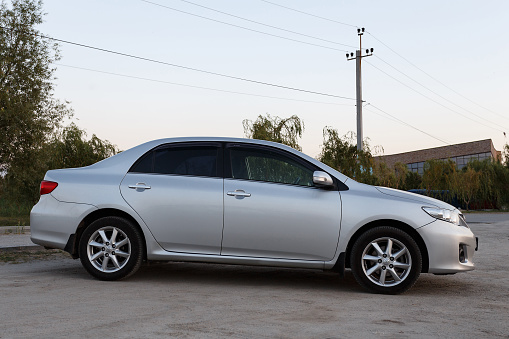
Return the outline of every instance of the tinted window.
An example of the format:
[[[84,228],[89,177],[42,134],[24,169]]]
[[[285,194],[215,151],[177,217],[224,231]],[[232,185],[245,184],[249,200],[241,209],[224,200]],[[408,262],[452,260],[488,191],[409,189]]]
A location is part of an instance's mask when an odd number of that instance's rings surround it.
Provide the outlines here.
[[[170,174],[204,176],[217,176],[217,159],[218,149],[215,147],[168,147],[170,148],[157,149],[147,154],[137,163],[132,167],[131,172]]]
[[[239,149],[230,149],[230,154],[232,177],[236,179],[242,179],[262,181],[290,184],[305,186],[313,186],[313,170],[288,157],[276,152],[261,150]]]

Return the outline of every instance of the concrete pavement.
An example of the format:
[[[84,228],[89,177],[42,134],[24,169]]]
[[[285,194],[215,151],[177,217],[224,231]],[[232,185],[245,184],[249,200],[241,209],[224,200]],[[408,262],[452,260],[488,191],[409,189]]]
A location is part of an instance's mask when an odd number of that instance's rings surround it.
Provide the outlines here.
[[[18,226],[0,226],[0,251],[5,251],[25,249],[34,249],[43,248],[43,247],[35,244],[31,241],[30,236],[31,235],[29,226],[22,227]]]

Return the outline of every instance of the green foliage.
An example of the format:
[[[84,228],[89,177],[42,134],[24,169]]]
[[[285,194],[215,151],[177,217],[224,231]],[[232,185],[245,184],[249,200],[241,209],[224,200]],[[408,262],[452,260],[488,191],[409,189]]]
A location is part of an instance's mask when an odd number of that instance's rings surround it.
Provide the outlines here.
[[[466,167],[479,173],[479,190],[474,199],[476,201],[480,203],[485,202],[491,202],[494,207],[498,208],[507,207],[509,203],[509,169],[498,162],[492,162],[488,160],[482,161],[472,161]]]
[[[31,158],[24,159],[24,162],[18,162],[12,165],[3,180],[3,195],[10,198],[8,200],[18,203],[22,202],[35,203],[39,196],[39,183],[44,177],[47,170],[61,168],[80,167],[90,165],[96,162],[118,153],[116,147],[106,140],[101,140],[94,134],[90,140],[86,140],[86,133],[75,125],[71,124],[59,133],[55,134],[53,138],[42,146],[37,153],[31,153]],[[17,167],[20,163],[24,165]]]
[[[42,1],[30,0],[12,0],[12,6],[8,6],[6,2],[2,0],[0,7],[0,42],[0,131],[0,171],[8,171],[13,166],[19,168],[33,164],[37,165],[38,160],[36,155],[49,134],[60,124],[64,117],[72,115],[71,109],[54,98],[53,75],[55,69],[51,65],[60,58],[57,45],[39,37],[40,32],[34,27],[43,22]]]
[[[407,190],[414,189],[418,189],[422,187],[422,178],[418,173],[414,172],[408,171],[405,178],[405,183],[403,188],[401,189]]]
[[[116,154],[118,151],[115,146],[106,140],[101,140],[94,133],[89,141],[85,139],[86,134],[84,130],[79,129],[75,124],[71,125],[63,129],[62,132],[55,136],[51,142],[47,146],[46,154],[50,154],[48,165],[48,169],[80,167],[87,166]]]
[[[340,137],[337,130],[330,127],[325,127],[323,131],[323,139],[322,149],[318,159],[322,162],[350,177],[360,182],[371,184],[376,184],[376,178],[373,174],[373,159],[368,142],[364,142],[364,150],[359,151],[353,141],[355,137],[352,132],[344,136]]]
[[[400,184],[397,178],[394,170],[388,167],[386,163],[382,161],[374,162],[373,171],[373,175],[375,176],[377,185],[388,187],[399,188]]]
[[[247,119],[243,120],[244,131],[247,138],[277,142],[287,145],[298,150],[302,150],[302,149],[297,140],[301,138],[304,130],[304,124],[298,116],[294,115],[288,118],[272,117],[268,114],[265,116],[259,115],[257,119],[254,122]]]
[[[427,191],[436,190],[449,190],[451,178],[456,171],[456,165],[453,161],[449,160],[445,161],[439,160],[427,160],[424,165],[424,173],[422,177],[422,185]]]
[[[451,193],[463,202],[468,210],[470,206],[470,204],[477,195],[481,187],[481,172],[476,172],[472,167],[466,167],[464,171],[455,172],[449,177],[450,183]]]

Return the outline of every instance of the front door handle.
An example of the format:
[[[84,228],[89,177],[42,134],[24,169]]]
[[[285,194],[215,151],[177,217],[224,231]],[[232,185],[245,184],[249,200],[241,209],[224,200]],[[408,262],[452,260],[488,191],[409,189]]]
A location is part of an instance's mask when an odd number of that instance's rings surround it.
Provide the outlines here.
[[[252,195],[249,193],[247,193],[243,190],[234,190],[236,191],[231,191],[227,192],[227,195],[230,196],[234,196],[240,198],[249,197]]]
[[[144,183],[138,183],[135,185],[129,185],[128,187],[132,189],[140,190],[151,189],[151,186],[149,186]]]

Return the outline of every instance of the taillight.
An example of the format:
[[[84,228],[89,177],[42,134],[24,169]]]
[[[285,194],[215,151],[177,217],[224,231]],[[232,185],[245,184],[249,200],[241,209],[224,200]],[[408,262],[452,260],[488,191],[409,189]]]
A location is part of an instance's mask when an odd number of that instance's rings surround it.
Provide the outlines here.
[[[51,193],[58,185],[58,183],[50,181],[42,181],[40,187],[40,195],[43,195]]]

